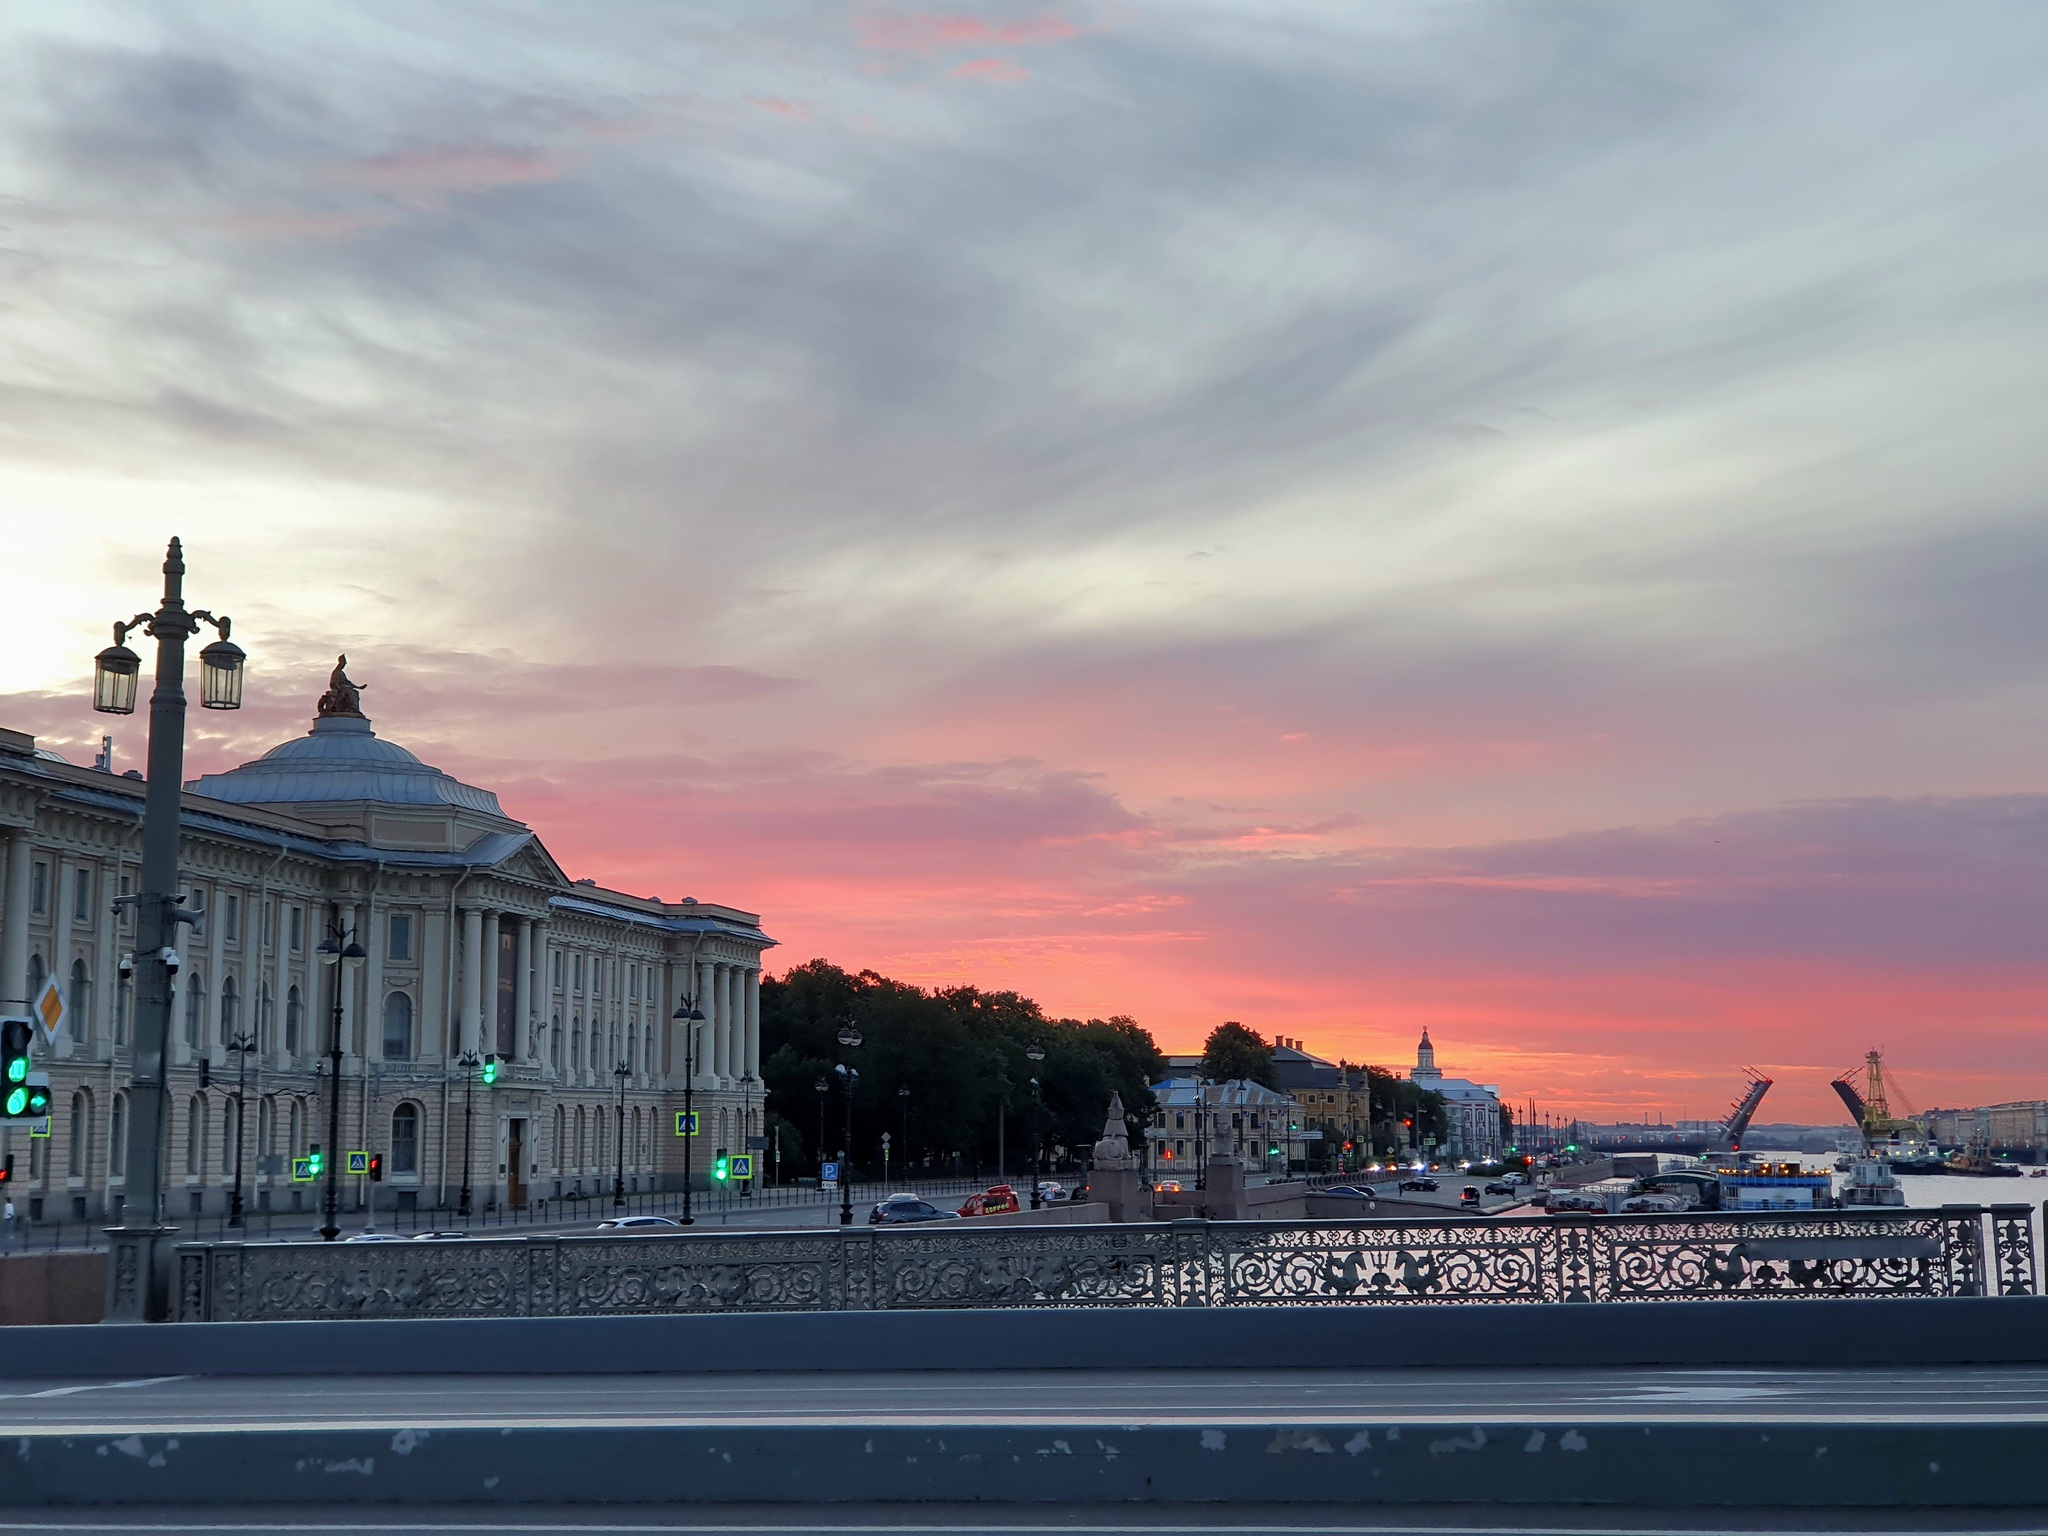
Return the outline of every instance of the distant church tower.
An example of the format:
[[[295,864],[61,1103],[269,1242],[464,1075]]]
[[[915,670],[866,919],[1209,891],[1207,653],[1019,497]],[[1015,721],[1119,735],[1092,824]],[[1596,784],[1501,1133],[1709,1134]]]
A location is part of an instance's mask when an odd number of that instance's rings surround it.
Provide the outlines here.
[[[1418,1046],[1415,1066],[1411,1073],[1411,1080],[1417,1082],[1432,1082],[1440,1080],[1442,1075],[1436,1066],[1433,1047],[1425,1027]]]

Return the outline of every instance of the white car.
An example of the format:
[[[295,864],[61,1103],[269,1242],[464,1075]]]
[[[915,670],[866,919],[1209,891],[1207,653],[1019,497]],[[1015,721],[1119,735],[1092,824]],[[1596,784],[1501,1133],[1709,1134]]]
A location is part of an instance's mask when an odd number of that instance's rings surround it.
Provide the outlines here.
[[[1041,1203],[1048,1204],[1063,1201],[1067,1198],[1067,1193],[1063,1185],[1055,1181],[1045,1180],[1038,1183],[1037,1190]]]
[[[599,1230],[641,1231],[655,1229],[680,1229],[680,1223],[667,1217],[650,1215],[636,1215],[606,1219],[599,1224]]]

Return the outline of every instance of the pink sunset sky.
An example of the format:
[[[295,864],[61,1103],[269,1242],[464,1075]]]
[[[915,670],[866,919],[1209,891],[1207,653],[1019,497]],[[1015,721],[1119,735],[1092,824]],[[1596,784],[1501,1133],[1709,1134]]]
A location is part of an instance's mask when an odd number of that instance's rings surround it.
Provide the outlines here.
[[[1231,1018],[1337,1057],[1403,1063],[1426,1025],[1446,1066],[1563,1115],[1718,1115],[1751,1065],[1778,1080],[1763,1118],[1840,1119],[1826,1080],[1879,1044],[1920,1107],[2048,1095],[2048,432],[2047,10],[1994,3],[1959,23],[1925,7],[1157,3],[959,8],[781,3],[723,7],[105,6],[79,2],[0,19],[0,510],[11,554],[0,719],[83,762],[99,744],[86,681],[107,626],[150,600],[165,538],[186,539],[192,600],[231,614],[250,657],[250,708],[196,719],[187,777],[242,761],[301,729],[341,650],[381,733],[503,798],[574,875],[760,911],[784,965],[818,957],[919,982],[1018,989],[1060,1015],[1132,1014],[1175,1050]],[[141,718],[114,723],[117,767],[141,764]]]

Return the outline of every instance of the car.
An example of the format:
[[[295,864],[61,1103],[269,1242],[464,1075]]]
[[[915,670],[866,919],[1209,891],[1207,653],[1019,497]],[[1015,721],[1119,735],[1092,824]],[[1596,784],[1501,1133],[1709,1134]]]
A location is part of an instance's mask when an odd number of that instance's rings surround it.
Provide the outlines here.
[[[1505,1179],[1498,1179],[1487,1183],[1484,1187],[1485,1193],[1493,1195],[1513,1195],[1516,1187]]]
[[[1042,1180],[1036,1186],[1038,1196],[1041,1204],[1057,1203],[1069,1199],[1065,1187],[1056,1181]]]
[[[350,1243],[387,1242],[407,1241],[408,1239],[400,1234],[363,1231],[349,1236],[343,1240]]]
[[[1519,1187],[1527,1183],[1527,1176],[1520,1172],[1509,1172],[1503,1176],[1502,1181],[1512,1187]]]
[[[431,1231],[414,1234],[410,1240],[421,1241],[437,1241],[466,1240],[474,1234],[463,1231],[449,1230],[447,1231]]]
[[[1401,1182],[1398,1187],[1401,1192],[1436,1192],[1440,1188],[1438,1181],[1426,1176],[1416,1176]]]
[[[598,1230],[603,1231],[647,1231],[657,1229],[674,1229],[680,1227],[680,1223],[668,1217],[648,1215],[639,1215],[611,1218],[601,1221]]]
[[[1369,1189],[1346,1185],[1329,1186],[1313,1193],[1347,1199],[1358,1199],[1368,1201],[1376,1201],[1377,1195]]]
[[[962,1218],[1016,1212],[1022,1207],[1014,1188],[1006,1184],[992,1186],[986,1191],[968,1196],[956,1213]]]
[[[1464,1186],[1460,1194],[1460,1205],[1476,1207],[1480,1204],[1481,1195],[1478,1186],[1469,1184]]]
[[[1176,1180],[1162,1180],[1154,1183],[1153,1190],[1154,1194],[1182,1193],[1182,1184]]]
[[[890,1196],[873,1206],[868,1220],[871,1225],[914,1224],[933,1221],[957,1219],[955,1214],[936,1207],[912,1193],[898,1193]]]

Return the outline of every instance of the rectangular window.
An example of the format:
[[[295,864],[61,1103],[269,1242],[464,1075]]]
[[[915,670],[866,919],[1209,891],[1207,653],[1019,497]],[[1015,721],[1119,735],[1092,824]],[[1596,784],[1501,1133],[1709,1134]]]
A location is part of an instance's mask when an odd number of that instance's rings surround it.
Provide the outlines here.
[[[561,989],[563,982],[563,956],[557,951],[551,958],[552,974],[551,984],[554,989]]]
[[[295,953],[303,948],[303,920],[304,908],[294,906],[289,909],[289,949]]]
[[[206,894],[203,888],[196,886],[187,887],[185,910],[192,918],[190,926],[192,935],[195,940],[203,939],[205,935],[206,914]]]
[[[574,958],[574,986],[576,990],[582,990],[584,985],[584,957],[578,953]]]
[[[240,942],[240,901],[238,895],[230,894],[225,897],[223,918],[225,934],[225,939],[229,942]]]
[[[49,865],[43,861],[35,861],[32,868],[31,912],[35,915],[44,915],[48,912],[49,890]]]
[[[80,867],[74,871],[74,892],[73,919],[75,923],[84,924],[91,922],[92,912],[93,870],[88,867]]]
[[[120,909],[119,925],[124,932],[131,927],[134,908],[132,905],[123,905]],[[119,894],[125,897],[132,894],[132,878],[123,874],[119,879]]]
[[[266,947],[274,945],[275,939],[274,902],[267,899],[262,903],[261,924],[261,943]]]
[[[387,957],[393,961],[411,961],[412,917],[406,913],[391,913],[388,923]]]

